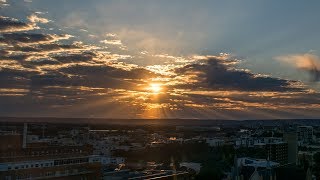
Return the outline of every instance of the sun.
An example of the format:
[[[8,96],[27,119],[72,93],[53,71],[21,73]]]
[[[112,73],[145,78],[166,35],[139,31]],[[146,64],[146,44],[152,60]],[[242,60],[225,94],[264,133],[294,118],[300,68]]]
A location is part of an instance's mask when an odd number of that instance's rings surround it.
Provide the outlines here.
[[[150,84],[148,89],[154,93],[160,93],[162,89],[162,84],[156,83],[152,83]]]

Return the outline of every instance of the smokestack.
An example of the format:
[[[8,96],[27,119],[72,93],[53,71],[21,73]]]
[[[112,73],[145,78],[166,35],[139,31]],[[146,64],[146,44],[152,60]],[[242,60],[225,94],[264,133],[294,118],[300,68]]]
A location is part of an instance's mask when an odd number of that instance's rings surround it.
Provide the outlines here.
[[[27,128],[27,123],[24,123],[23,136],[23,143],[22,148],[25,149],[26,148],[27,140],[27,130],[28,126]]]

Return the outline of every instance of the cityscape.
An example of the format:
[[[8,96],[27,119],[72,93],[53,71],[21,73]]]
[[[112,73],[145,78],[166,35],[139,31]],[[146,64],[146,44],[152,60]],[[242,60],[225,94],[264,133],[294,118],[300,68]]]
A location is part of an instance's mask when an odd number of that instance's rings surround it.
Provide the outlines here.
[[[0,0],[0,180],[299,180],[320,180],[320,22],[320,1],[267,0],[263,1],[245,0],[78,0]]]
[[[262,120],[238,121],[182,120],[162,120],[162,123],[154,122],[159,120],[105,120],[106,124],[87,123],[82,119],[64,119],[65,123],[54,124],[43,118],[41,123],[39,118],[15,118],[9,122],[1,122],[0,136],[1,146],[0,179],[113,179],[117,180],[128,179],[218,179],[229,180],[262,179],[274,180],[279,179],[302,179],[311,180],[319,178],[320,174],[320,120]],[[69,123],[77,120],[84,123]]]

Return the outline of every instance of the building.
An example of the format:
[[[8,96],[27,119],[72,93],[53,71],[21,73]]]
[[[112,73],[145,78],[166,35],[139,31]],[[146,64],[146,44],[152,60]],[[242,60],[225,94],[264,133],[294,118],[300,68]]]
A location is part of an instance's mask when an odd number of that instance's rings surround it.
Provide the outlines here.
[[[299,151],[298,156],[298,160],[297,164],[301,165],[302,166],[313,166],[315,164],[314,160],[314,156],[317,152],[300,151]]]
[[[296,167],[295,165],[282,165],[276,162],[271,161],[262,159],[256,159],[245,157],[241,158],[237,158],[235,157],[234,161],[234,165],[230,174],[228,178],[228,179],[237,180],[280,180],[284,179],[288,180],[288,179],[292,180],[311,179],[311,173],[306,173],[304,169]]]
[[[90,159],[88,160],[91,162],[100,162],[103,166],[108,165],[118,165],[123,164],[125,163],[125,159],[121,157],[109,157],[96,155],[92,155]]]
[[[242,147],[256,147],[258,145],[263,145],[267,143],[271,143],[282,142],[282,138],[270,137],[238,137],[240,138],[236,138],[234,142],[234,146],[237,148]]]
[[[211,147],[219,147],[224,145],[225,143],[225,141],[221,139],[211,138],[206,138],[206,143]]]
[[[275,142],[273,143],[266,143],[266,145],[265,147],[268,153],[268,155],[271,161],[274,161],[281,164],[287,164],[288,162],[288,143],[286,142]]]
[[[241,158],[235,158],[234,166],[231,175],[232,176],[230,179],[238,180],[243,179],[243,180],[252,179],[262,180],[266,179],[271,180],[276,180],[276,175],[274,169],[280,165],[279,163],[266,160],[262,159],[256,159],[245,157]]]
[[[304,143],[308,143],[313,141],[313,127],[311,126],[299,126],[297,129],[298,140],[304,142]]]
[[[283,136],[284,141],[288,143],[288,163],[293,164],[297,164],[298,148],[298,141],[297,134],[294,132],[285,132]]]
[[[79,179],[83,180],[88,179],[100,179],[101,175],[101,162],[92,160],[93,156],[92,155],[93,148],[89,145],[81,146],[54,146],[47,143],[27,143],[27,128],[25,124],[23,136],[17,133],[6,133],[0,135],[0,153],[0,179],[12,180],[17,179]]]

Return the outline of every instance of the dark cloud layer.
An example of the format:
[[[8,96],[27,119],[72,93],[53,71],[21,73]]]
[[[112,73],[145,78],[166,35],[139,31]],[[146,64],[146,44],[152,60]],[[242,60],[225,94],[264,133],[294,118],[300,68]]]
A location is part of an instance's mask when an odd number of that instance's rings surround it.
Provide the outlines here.
[[[90,61],[95,57],[95,53],[85,52],[81,54],[70,54],[66,55],[54,56],[53,58],[59,61],[60,62],[64,63],[73,62],[81,62]]]
[[[67,35],[56,35],[48,34],[30,33],[4,33],[6,34],[2,34],[2,36],[0,39],[0,43],[13,44],[13,45],[21,43],[47,43],[57,41],[61,39],[67,39],[70,37]]]
[[[0,33],[9,32],[13,32],[22,31],[31,30],[35,28],[32,24],[25,23],[12,18],[1,16],[0,17]]]
[[[192,87],[197,87],[210,88],[216,90],[235,90],[258,91],[281,91],[298,90],[297,88],[291,87],[291,83],[295,82],[271,77],[258,76],[252,73],[246,71],[234,69],[227,66],[221,59],[213,58],[209,58],[205,64],[190,64],[176,70],[177,74],[187,74],[185,73],[197,74],[198,84],[192,84]]]
[[[16,51],[27,52],[25,53],[32,52],[41,52],[50,51],[61,50],[65,49],[66,50],[75,49],[79,49],[82,47],[72,44],[62,44],[53,43],[49,44],[36,44],[33,46],[22,46],[16,45],[14,50]],[[0,53],[1,55],[1,51]]]
[[[3,88],[11,88],[24,87],[28,87],[29,83],[29,79],[28,76],[29,76],[35,73],[36,72],[28,72],[14,69],[4,68],[0,68],[0,87]]]
[[[61,71],[62,72],[84,76],[93,76],[102,78],[103,77],[111,77],[125,79],[143,79],[147,78],[156,77],[156,74],[149,71],[143,68],[136,68],[129,70],[125,70],[109,66],[91,66],[75,65],[77,66],[65,67],[67,68],[62,68]]]
[[[129,70],[125,70],[108,66],[94,66],[78,65],[66,67],[60,69],[60,74],[55,74],[34,76],[31,78],[33,87],[34,86],[79,86],[107,88],[131,89],[135,89],[138,82],[143,84],[142,80],[146,78],[156,77],[156,74],[144,69],[140,68],[133,69]]]

